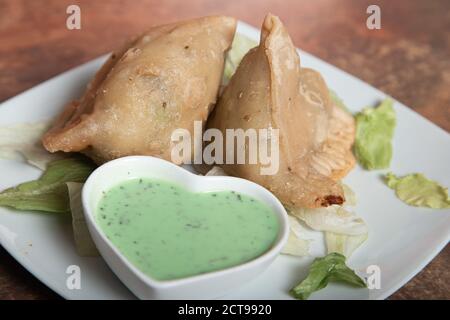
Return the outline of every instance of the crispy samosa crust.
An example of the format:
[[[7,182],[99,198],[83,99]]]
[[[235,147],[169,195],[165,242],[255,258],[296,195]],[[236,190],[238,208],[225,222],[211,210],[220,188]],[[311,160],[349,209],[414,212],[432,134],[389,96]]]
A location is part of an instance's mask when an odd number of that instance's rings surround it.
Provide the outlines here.
[[[331,103],[328,89],[320,74],[310,69],[300,68],[299,57],[286,30],[278,18],[269,14],[263,23],[260,44],[245,56],[219,100],[215,109],[208,120],[207,127],[220,129],[224,135],[226,129],[256,129],[279,128],[279,171],[274,175],[260,175],[261,164],[226,164],[221,167],[229,174],[251,180],[269,189],[287,206],[312,208],[344,203],[343,189],[337,181],[349,171],[355,163],[351,151],[354,136],[354,127],[353,118]]]
[[[97,73],[81,99],[69,104],[51,129],[43,138],[43,144],[48,151],[83,152],[99,163],[127,155],[151,155],[170,160],[171,136],[174,129],[181,128],[189,130],[193,134],[194,120],[205,122],[216,100],[223,70],[225,54],[231,45],[236,27],[236,20],[229,17],[207,17],[166,25],[153,28],[120,50],[114,53]]]

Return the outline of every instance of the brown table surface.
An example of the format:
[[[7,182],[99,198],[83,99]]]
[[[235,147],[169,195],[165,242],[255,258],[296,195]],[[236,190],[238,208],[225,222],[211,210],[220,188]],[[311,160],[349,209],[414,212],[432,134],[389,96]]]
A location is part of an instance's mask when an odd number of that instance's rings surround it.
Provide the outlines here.
[[[450,1],[399,0],[395,1],[335,0],[176,0],[91,1],[61,0],[0,0],[0,101],[7,99],[43,81],[111,50],[120,45],[127,38],[151,26],[192,17],[215,14],[221,14],[234,16],[255,26],[259,26],[265,14],[271,12],[281,17],[297,46],[360,78],[399,100],[446,130],[450,132]],[[391,297],[391,299],[450,299],[450,251],[448,246],[422,271]],[[4,249],[0,248],[0,299],[51,299],[59,297],[32,276],[11,257]],[[65,28],[66,9],[69,4],[77,4],[81,7],[82,29],[70,31]],[[366,25],[366,8],[371,4],[378,4],[381,8],[382,30],[367,30]]]

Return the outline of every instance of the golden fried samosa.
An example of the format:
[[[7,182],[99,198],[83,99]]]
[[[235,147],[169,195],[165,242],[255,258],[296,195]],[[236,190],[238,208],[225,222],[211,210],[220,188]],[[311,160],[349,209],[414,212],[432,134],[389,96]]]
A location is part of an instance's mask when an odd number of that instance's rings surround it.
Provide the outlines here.
[[[43,138],[43,144],[48,151],[83,152],[99,163],[127,155],[151,155],[171,160],[171,134],[175,128],[187,129],[193,134],[194,120],[205,122],[216,100],[223,71],[225,53],[231,45],[236,27],[236,20],[230,17],[216,16],[196,19],[152,28],[124,48],[113,54],[98,72],[81,99],[69,104],[51,129]]]
[[[259,46],[249,51],[242,61],[220,98],[216,107],[208,120],[207,127],[219,129],[226,136],[225,129],[255,129],[274,128],[279,129],[279,171],[273,175],[261,175],[261,164],[225,164],[221,167],[229,174],[251,180],[269,189],[288,207],[305,207],[312,208],[344,203],[343,190],[337,180],[346,174],[354,165],[354,159],[351,152],[351,147],[354,137],[354,127],[353,118],[344,111],[333,105],[330,99],[328,88],[319,73],[310,69],[300,68],[299,57],[287,32],[278,17],[268,14],[264,20]]]

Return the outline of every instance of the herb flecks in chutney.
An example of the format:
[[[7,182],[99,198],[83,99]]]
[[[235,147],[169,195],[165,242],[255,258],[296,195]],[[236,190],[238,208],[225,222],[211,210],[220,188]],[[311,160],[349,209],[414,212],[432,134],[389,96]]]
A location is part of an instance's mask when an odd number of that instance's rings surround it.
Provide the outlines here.
[[[141,178],[124,181],[106,191],[99,203],[96,218],[98,224],[110,240],[138,269],[157,280],[168,280],[186,277],[223,269],[250,261],[266,252],[275,243],[279,230],[279,222],[272,209],[257,199],[232,191],[218,191],[202,193],[193,193],[178,185],[167,181]]]

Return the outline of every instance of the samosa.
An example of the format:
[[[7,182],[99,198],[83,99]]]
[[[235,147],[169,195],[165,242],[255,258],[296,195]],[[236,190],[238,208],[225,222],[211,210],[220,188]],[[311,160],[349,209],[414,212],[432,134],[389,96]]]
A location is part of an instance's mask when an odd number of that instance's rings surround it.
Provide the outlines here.
[[[332,103],[327,86],[319,73],[311,69],[301,68],[298,54],[287,32],[278,17],[268,14],[264,20],[259,46],[251,49],[243,59],[220,98],[207,123],[207,128],[217,128],[225,135],[226,129],[279,129],[279,171],[273,175],[261,175],[261,163],[253,164],[223,164],[222,168],[229,174],[251,180],[269,189],[288,207],[305,207],[312,208],[344,203],[343,189],[338,181],[352,168],[355,162],[351,150],[354,138],[354,122],[352,116]]]
[[[194,121],[205,121],[216,101],[223,70],[226,51],[230,48],[236,28],[236,20],[230,17],[214,16],[155,27],[112,55],[98,72],[82,98],[69,104],[51,129],[43,136],[43,144],[48,151],[83,152],[99,163],[127,155],[151,155],[171,160],[171,134],[176,128],[186,129],[193,133]]]

